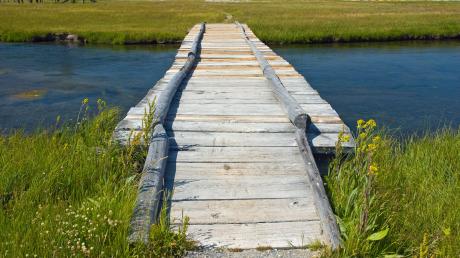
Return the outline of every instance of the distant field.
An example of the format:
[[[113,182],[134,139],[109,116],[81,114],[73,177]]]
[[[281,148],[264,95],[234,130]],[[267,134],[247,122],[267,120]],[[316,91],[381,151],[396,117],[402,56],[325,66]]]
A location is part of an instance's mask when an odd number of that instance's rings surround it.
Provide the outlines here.
[[[332,1],[297,1],[231,2],[214,1],[212,2],[179,0],[175,1],[123,1],[77,4],[65,3],[25,4],[0,3],[0,40],[5,41],[32,41],[46,38],[59,33],[73,33],[86,38],[89,43],[107,43],[114,44],[180,41],[192,25],[202,21],[213,22],[232,22],[236,20],[247,23],[262,40],[272,43],[297,43],[343,41],[365,41],[438,38],[451,38],[460,36],[460,2],[354,2]]]

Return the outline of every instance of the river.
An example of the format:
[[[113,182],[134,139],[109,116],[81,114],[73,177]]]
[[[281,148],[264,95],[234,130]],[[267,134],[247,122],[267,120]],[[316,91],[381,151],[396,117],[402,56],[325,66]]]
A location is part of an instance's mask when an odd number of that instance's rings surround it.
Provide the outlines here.
[[[310,83],[337,111],[345,122],[353,128],[357,119],[374,119],[382,126],[388,128],[394,132],[403,134],[428,130],[447,125],[457,128],[460,123],[460,41],[430,41],[428,42],[408,42],[333,44],[290,46],[273,46],[274,50],[294,66]],[[10,43],[0,43],[0,129],[23,128],[31,131],[38,126],[46,126],[53,124],[58,114],[66,120],[75,119],[82,99],[88,97],[93,104],[99,97],[107,101],[109,105],[122,107],[123,113],[131,106],[136,104],[172,64],[178,46],[123,46],[119,47],[105,46],[75,46],[52,44]]]

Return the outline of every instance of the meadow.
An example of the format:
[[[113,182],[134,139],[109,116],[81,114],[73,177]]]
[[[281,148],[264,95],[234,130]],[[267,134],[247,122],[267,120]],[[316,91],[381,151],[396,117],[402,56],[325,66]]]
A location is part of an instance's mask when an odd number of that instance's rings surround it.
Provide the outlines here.
[[[376,123],[372,120],[366,122],[358,121],[357,145],[353,156],[345,157],[338,146],[338,154],[331,164],[329,174],[326,179],[328,190],[334,211],[337,216],[343,242],[343,248],[335,252],[324,252],[325,257],[456,257],[460,252],[460,211],[460,172],[460,130],[442,129],[436,132],[427,132],[424,136],[410,137],[403,140],[397,140],[384,132],[376,131]]]
[[[218,22],[232,22],[237,21],[248,24],[263,42],[280,44],[291,43],[371,41],[426,39],[460,38],[460,2],[411,2],[388,1],[382,2],[368,1],[364,2],[348,1],[282,1],[278,0],[266,1],[212,2],[185,0],[171,0],[169,1],[99,1],[95,3],[55,3],[51,1],[42,3],[0,3],[0,41],[49,41],[67,33],[76,34],[90,43],[125,44],[140,43],[163,43],[180,41],[194,24],[204,21],[211,23]]]

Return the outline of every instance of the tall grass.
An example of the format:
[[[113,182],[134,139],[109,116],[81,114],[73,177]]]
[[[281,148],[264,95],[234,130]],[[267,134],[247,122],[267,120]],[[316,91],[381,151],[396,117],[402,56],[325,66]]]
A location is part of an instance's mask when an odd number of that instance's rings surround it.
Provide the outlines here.
[[[111,135],[118,119],[118,110],[105,108],[104,102],[99,102],[99,114],[90,120],[86,114],[88,102],[84,100],[77,124],[61,126],[28,134],[17,132],[0,137],[0,257],[67,257],[72,255],[98,257],[178,257],[194,246],[186,237],[187,217],[177,233],[171,231],[165,207],[158,225],[152,227],[150,242],[146,245],[130,245],[127,240],[129,222],[137,192],[138,173],[142,164],[142,154],[136,154],[133,146],[125,148],[111,143]],[[460,131],[443,130],[420,137],[413,137],[401,142],[375,130],[375,121],[359,121],[356,152],[353,156],[345,156],[337,145],[337,156],[330,166],[330,174],[326,179],[334,211],[337,215],[344,247],[336,252],[325,252],[325,255],[336,257],[376,257],[384,255],[422,257],[456,257],[460,252],[460,174]],[[341,136],[342,141],[349,140]]]
[[[173,233],[167,222],[153,226],[152,232],[162,232],[162,234],[154,233],[150,243],[146,245],[130,245],[127,240],[129,223],[135,201],[140,167],[143,165],[142,153],[136,153],[134,144],[125,148],[112,143],[111,136],[119,117],[117,109],[107,109],[102,101],[99,101],[99,114],[91,119],[86,115],[88,108],[88,101],[84,99],[77,124],[60,126],[45,130],[39,130],[31,134],[25,134],[19,131],[0,137],[0,257],[60,257],[81,256],[100,257],[159,256],[158,252],[165,252],[165,257],[181,255],[189,245],[185,238],[185,232]]]
[[[412,137],[400,142],[383,133],[374,131],[375,121],[367,122],[359,121],[358,128],[356,155],[347,158],[340,154],[340,147],[338,147],[339,154],[332,163],[327,181],[328,187],[334,210],[338,217],[343,240],[343,249],[330,255],[338,257],[375,257],[384,255],[422,257],[457,257],[460,252],[460,181],[460,132],[446,129],[433,133],[427,133],[422,137]]]

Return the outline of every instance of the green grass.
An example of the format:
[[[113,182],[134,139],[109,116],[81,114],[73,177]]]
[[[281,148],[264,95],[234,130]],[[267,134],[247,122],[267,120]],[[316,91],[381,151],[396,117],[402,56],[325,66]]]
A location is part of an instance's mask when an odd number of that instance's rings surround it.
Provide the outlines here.
[[[327,181],[333,208],[338,217],[344,245],[342,250],[329,255],[337,257],[376,257],[393,254],[414,257],[457,257],[460,251],[460,169],[460,131],[442,130],[435,133],[428,133],[422,137],[412,137],[401,142],[383,134],[374,132],[372,127],[368,124],[359,128],[358,145],[354,157],[344,158],[341,154],[333,161]]]
[[[172,233],[164,207],[160,222],[152,227],[150,243],[146,245],[130,245],[127,240],[129,222],[137,192],[138,179],[144,153],[135,151],[135,145],[125,148],[111,143],[110,139],[118,118],[118,110],[102,108],[98,115],[88,120],[84,103],[78,124],[61,126],[28,134],[17,132],[0,137],[0,241],[0,257],[23,257],[27,256],[50,257],[68,257],[72,255],[98,257],[179,257],[194,246],[186,237],[187,217],[178,233]],[[460,131],[443,130],[420,137],[412,137],[402,142],[380,133],[376,133],[372,122],[359,124],[355,155],[347,157],[341,154],[341,147],[337,148],[338,154],[331,164],[330,173],[326,180],[334,211],[337,215],[343,241],[343,248],[334,252],[324,251],[324,256],[341,257],[379,257],[385,255],[401,255],[415,257],[455,257],[460,251],[460,162]],[[324,249],[320,243],[315,243],[308,248]]]
[[[73,255],[97,257],[159,257],[171,257],[182,255],[191,245],[185,236],[186,226],[177,234],[171,231],[168,222],[164,221],[152,227],[152,239],[148,245],[130,245],[127,240],[129,223],[136,197],[139,173],[142,164],[143,152],[136,152],[134,146],[126,148],[111,143],[111,135],[119,118],[117,109],[105,109],[99,101],[101,112],[91,120],[85,115],[87,104],[83,104],[78,125],[66,125],[29,134],[18,132],[0,136],[0,257],[69,257]]]
[[[262,41],[273,43],[300,43],[342,41],[374,41],[412,39],[458,38],[460,34],[460,2],[366,2],[344,1],[281,1],[277,0],[234,3],[207,3],[203,1],[179,0],[168,1],[104,1],[93,4],[54,4],[50,3],[40,4],[0,4],[0,41],[32,41],[46,39],[49,34],[72,33],[84,37],[89,43],[101,43],[118,44],[180,41],[194,24],[204,21],[211,22],[231,22],[237,20],[248,24]]]

